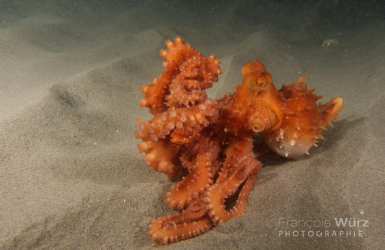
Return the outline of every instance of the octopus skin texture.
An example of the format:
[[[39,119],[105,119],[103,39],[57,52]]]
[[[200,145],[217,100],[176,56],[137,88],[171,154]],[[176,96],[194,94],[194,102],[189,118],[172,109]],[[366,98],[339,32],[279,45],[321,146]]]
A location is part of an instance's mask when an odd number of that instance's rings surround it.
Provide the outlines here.
[[[170,178],[183,178],[166,194],[165,201],[169,207],[181,211],[177,214],[158,218],[148,225],[149,235],[157,244],[166,244],[190,238],[201,234],[213,227],[244,213],[247,205],[247,199],[262,165],[253,149],[253,134],[258,133],[267,147],[284,157],[295,158],[306,153],[319,139],[323,139],[320,133],[336,117],[344,105],[341,97],[333,98],[327,103],[323,105],[316,101],[322,97],[313,94],[314,89],[308,90],[303,76],[296,82],[277,90],[273,84],[272,77],[258,60],[246,63],[242,68],[242,84],[236,86],[236,92],[214,100],[207,96],[205,89],[210,88],[222,72],[219,66],[220,62],[214,55],[207,58],[177,36],[174,42],[167,40],[167,50],[161,50],[160,54],[164,59],[164,72],[149,85],[143,85],[141,89],[145,98],[139,100],[140,107],[147,107],[153,118],[149,121],[137,118],[135,137],[143,141],[138,145],[140,153],[145,152],[144,163],[157,171],[165,174]]]

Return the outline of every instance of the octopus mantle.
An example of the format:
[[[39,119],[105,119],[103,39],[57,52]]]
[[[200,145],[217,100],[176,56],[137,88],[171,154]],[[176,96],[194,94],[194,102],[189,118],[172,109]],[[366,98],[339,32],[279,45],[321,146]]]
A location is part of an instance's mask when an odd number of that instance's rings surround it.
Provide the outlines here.
[[[148,225],[149,235],[155,243],[164,244],[190,238],[203,233],[212,227],[244,213],[247,205],[247,198],[252,188],[262,164],[253,152],[253,134],[258,133],[267,147],[284,157],[294,158],[308,153],[309,148],[316,144],[317,139],[323,138],[320,133],[327,125],[331,126],[330,121],[336,118],[343,105],[343,99],[338,97],[323,105],[316,101],[322,97],[313,94],[314,89],[308,90],[303,76],[296,82],[277,90],[273,84],[272,77],[258,60],[246,63],[242,68],[243,83],[236,87],[236,92],[214,100],[207,96],[205,89],[210,88],[222,72],[214,55],[206,58],[188,44],[176,37],[175,41],[166,41],[167,49],[160,52],[164,59],[163,65],[166,70],[149,85],[143,85],[141,89],[145,97],[139,101],[141,107],[147,107],[154,118],[149,121],[137,118],[135,137],[143,141],[138,145],[139,151],[145,153],[144,159],[145,164],[171,178],[184,177],[181,181],[170,189],[165,200],[170,208],[180,210],[178,214],[158,218]],[[228,204],[231,198],[232,204]]]

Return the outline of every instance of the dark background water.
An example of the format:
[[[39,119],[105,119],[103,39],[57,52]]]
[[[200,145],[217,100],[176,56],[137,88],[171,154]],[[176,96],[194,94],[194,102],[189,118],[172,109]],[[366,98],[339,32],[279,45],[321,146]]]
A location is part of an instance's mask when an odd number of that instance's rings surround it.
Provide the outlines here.
[[[167,1],[144,0],[128,1],[113,0],[109,1],[87,0],[82,1],[70,0],[39,1],[15,0],[0,0],[0,19],[5,25],[29,17],[38,11],[42,12],[53,13],[61,17],[81,18],[84,22],[88,20],[94,23],[111,21],[122,15],[131,14],[136,7],[145,4],[154,15],[144,16],[141,29],[155,27],[167,24],[168,26],[175,27],[185,24],[193,28],[203,28],[212,24],[226,16],[229,22],[233,21],[250,25],[257,25],[266,23],[290,29],[304,29],[310,33],[325,33],[338,30],[342,32],[366,22],[385,19],[385,2],[380,0],[359,1],[355,0],[326,0],[294,1],[246,0],[202,1],[173,0]],[[129,31],[134,31],[130,24],[126,24]],[[314,32],[315,27],[320,30]]]

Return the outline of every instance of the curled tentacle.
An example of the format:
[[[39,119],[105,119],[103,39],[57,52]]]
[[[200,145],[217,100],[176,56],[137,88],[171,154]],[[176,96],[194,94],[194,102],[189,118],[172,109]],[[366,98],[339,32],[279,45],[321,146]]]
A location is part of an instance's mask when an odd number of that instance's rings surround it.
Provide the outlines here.
[[[153,140],[150,133],[148,129],[145,129],[145,127],[149,127],[149,122],[141,119],[137,119],[136,126],[140,127],[135,133],[136,139],[142,139],[142,142],[138,144],[138,148],[141,153],[143,152],[146,154],[143,160],[145,164],[153,168],[154,170],[165,174],[169,177],[176,177],[180,175],[180,170],[178,155],[179,148],[174,146],[170,146],[166,141],[158,140]]]
[[[138,134],[137,138],[146,138],[142,134],[150,135],[149,136],[151,140],[156,141],[164,139],[171,134],[172,142],[179,142],[186,143],[186,140],[194,134],[198,134],[206,127],[207,127],[218,119],[218,102],[208,99],[199,105],[188,108],[170,109],[156,116],[149,122],[145,122],[144,120],[140,120],[137,124],[139,128],[136,133]]]
[[[171,107],[185,107],[191,105],[196,105],[201,103],[208,98],[204,90],[211,87],[213,82],[218,80],[218,75],[222,72],[218,66],[220,62],[219,60],[215,60],[215,56],[213,55],[206,59],[202,56],[194,56],[190,58],[180,66],[180,74],[174,79],[170,85],[170,94],[166,97],[167,103],[165,104]]]
[[[154,78],[152,84],[142,86],[141,90],[145,97],[139,101],[141,107],[148,107],[151,114],[157,115],[173,107],[176,108],[188,106],[190,104],[198,104],[203,102],[208,98],[203,89],[211,87],[213,82],[217,80],[222,71],[219,66],[220,60],[215,60],[215,56],[213,55],[206,59],[195,49],[188,44],[182,41],[180,37],[176,37],[174,42],[166,41],[167,50],[161,50],[160,54],[164,57],[163,65],[166,69],[158,78]]]
[[[135,133],[136,139],[142,139],[142,143],[138,144],[139,150],[145,153],[144,162],[155,170],[166,174],[170,177],[175,177],[179,175],[178,166],[180,166],[179,157],[179,146],[190,142],[200,137],[202,130],[215,122],[218,118],[218,110],[219,106],[217,102],[207,98],[204,103],[188,108],[170,109],[156,116],[150,121],[137,119],[136,125],[138,128]],[[173,144],[170,145],[170,140]]]

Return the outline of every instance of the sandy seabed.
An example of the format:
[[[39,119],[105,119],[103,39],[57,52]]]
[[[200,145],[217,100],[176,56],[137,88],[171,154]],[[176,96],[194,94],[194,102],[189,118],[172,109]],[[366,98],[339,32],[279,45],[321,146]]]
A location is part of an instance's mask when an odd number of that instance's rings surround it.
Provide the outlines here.
[[[241,82],[241,65],[258,57],[272,75],[277,87],[306,75],[308,86],[324,96],[323,103],[336,96],[344,97],[345,105],[333,128],[323,132],[324,140],[306,156],[297,159],[266,162],[248,200],[249,205],[246,213],[223,224],[196,238],[162,247],[170,249],[384,249],[385,219],[384,123],[385,93],[385,30],[384,7],[373,1],[361,7],[358,1],[321,1],[287,6],[276,1],[230,1],[190,4],[186,1],[132,1],[128,3],[113,1],[107,5],[97,1],[33,1],[0,1],[0,249],[158,249],[147,235],[147,224],[154,218],[175,213],[163,201],[165,192],[175,183],[144,165],[136,146],[139,142],[134,136],[136,118],[151,118],[146,109],[139,107],[141,85],[148,84],[162,72],[160,51],[166,40],[179,36],[206,56],[214,54],[221,60],[223,74],[209,91],[211,98],[235,91],[235,85]],[[338,42],[321,47],[327,38]],[[368,221],[364,224],[352,224],[354,220]]]

